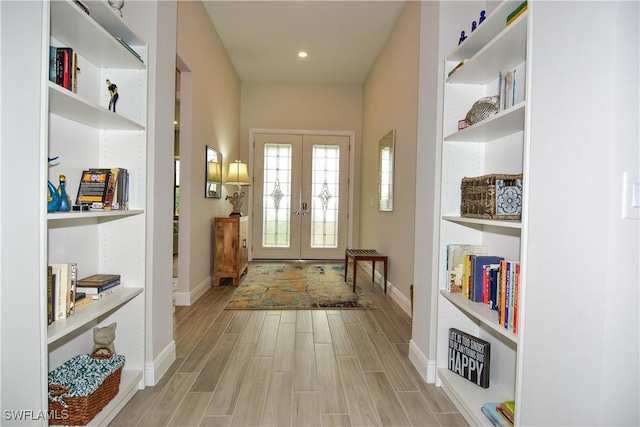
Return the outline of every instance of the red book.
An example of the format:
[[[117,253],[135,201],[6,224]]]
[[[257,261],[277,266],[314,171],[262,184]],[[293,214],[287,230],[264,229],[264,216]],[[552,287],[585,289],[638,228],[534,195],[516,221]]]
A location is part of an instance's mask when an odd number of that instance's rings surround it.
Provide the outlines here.
[[[62,47],[57,50],[62,53],[62,86],[67,89],[72,90],[72,81],[73,73],[72,69],[73,65],[73,52],[71,48],[66,47]]]
[[[513,333],[516,334],[518,333],[518,301],[520,298],[520,263],[516,263],[516,278],[514,286],[513,305]]]

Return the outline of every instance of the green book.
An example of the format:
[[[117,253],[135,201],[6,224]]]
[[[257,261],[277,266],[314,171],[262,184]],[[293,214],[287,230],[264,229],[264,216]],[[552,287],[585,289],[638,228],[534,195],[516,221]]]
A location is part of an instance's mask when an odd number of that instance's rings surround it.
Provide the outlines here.
[[[507,24],[508,23],[525,8],[527,7],[527,2],[526,0],[518,6],[511,14],[509,14],[506,20]]]

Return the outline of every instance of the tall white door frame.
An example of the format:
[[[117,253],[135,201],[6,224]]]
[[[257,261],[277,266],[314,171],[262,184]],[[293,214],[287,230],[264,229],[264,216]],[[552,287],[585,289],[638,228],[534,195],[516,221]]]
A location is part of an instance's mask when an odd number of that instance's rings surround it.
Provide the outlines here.
[[[347,235],[347,247],[351,247],[353,240],[354,207],[355,163],[355,131],[305,130],[257,128],[249,128],[249,169],[253,171],[255,150],[254,145],[255,134],[276,134],[319,135],[348,136],[351,149],[349,151],[349,181],[350,187],[348,199],[348,211],[349,213],[347,221],[348,226]],[[253,259],[253,241],[254,237],[250,226],[250,234],[249,239],[252,243],[249,252],[249,260]],[[249,191],[248,204],[253,207],[254,196],[253,189]],[[255,216],[252,208],[251,213],[252,216],[251,221],[255,221]]]

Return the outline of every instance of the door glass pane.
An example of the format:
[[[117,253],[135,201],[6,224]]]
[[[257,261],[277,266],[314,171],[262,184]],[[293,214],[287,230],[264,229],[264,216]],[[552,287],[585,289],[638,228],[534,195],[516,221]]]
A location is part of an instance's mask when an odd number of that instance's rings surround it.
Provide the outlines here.
[[[338,145],[313,145],[312,154],[312,182],[311,219],[311,248],[336,248],[338,244],[339,177],[340,157],[340,150]]]
[[[263,225],[262,246],[272,248],[290,248],[291,232],[290,216],[291,208],[292,145],[280,143],[264,143],[263,205]]]

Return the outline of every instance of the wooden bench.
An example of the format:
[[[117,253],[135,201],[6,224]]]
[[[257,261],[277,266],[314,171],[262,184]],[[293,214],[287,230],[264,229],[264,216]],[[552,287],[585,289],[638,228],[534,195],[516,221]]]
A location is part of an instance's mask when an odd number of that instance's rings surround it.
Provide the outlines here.
[[[371,249],[347,249],[345,252],[345,282],[347,281],[348,263],[349,258],[353,259],[354,266],[353,279],[353,293],[356,289],[356,283],[357,265],[358,261],[372,261],[372,281],[375,281],[375,261],[382,261],[384,265],[384,292],[386,295],[387,286],[388,257],[379,253],[375,250]]]

